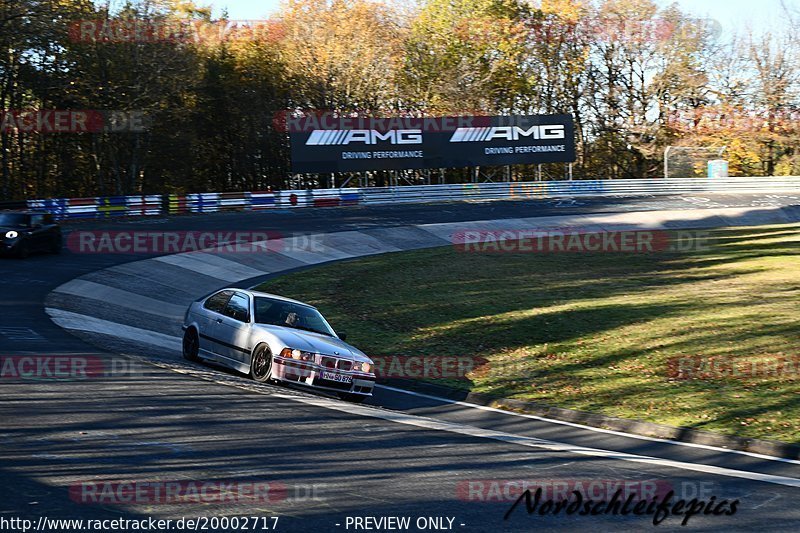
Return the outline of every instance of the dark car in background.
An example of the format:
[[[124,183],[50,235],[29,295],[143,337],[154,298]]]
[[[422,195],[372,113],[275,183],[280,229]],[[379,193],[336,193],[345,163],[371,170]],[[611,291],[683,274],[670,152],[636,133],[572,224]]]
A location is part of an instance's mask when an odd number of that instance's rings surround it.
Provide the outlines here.
[[[0,255],[11,255],[23,258],[34,252],[43,252],[60,253],[62,246],[62,238],[61,229],[50,214],[34,212],[0,212]]]

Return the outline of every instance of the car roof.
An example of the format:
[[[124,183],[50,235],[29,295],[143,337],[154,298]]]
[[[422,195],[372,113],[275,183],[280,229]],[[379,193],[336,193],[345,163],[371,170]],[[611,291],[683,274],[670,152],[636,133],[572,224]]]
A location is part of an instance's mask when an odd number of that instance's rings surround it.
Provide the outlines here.
[[[279,295],[246,289],[236,288],[231,287],[223,290],[233,290],[248,293],[254,296],[259,296],[266,297],[278,300],[297,304],[316,309],[314,306],[304,302]]]

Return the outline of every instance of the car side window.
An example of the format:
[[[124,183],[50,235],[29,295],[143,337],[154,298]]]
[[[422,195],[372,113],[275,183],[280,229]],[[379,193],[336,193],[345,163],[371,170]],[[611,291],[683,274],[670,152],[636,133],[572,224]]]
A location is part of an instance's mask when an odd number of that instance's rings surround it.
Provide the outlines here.
[[[249,322],[249,299],[246,295],[239,293],[235,293],[229,301],[223,312],[225,315],[236,320],[244,322]]]
[[[276,306],[274,301],[266,298],[261,298],[257,297],[255,300],[255,323],[272,324],[277,320],[277,316],[275,316],[275,310]]]
[[[208,298],[205,302],[203,306],[204,308],[214,312],[223,313],[226,305],[230,299],[233,294],[233,291],[222,291]]]
[[[44,224],[44,219],[43,215],[34,215],[31,217],[30,226],[33,227],[38,225],[40,226]]]

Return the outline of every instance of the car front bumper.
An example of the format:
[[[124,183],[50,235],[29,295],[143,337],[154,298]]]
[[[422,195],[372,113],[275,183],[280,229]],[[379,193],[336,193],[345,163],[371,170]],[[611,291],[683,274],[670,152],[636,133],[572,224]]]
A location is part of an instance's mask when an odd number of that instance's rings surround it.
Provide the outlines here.
[[[367,396],[371,396],[374,388],[376,378],[374,374],[355,371],[346,371],[321,367],[316,363],[277,356],[273,357],[272,377],[276,380],[308,386],[316,389],[334,392],[342,392]],[[338,376],[337,380],[331,379],[323,379],[323,372],[329,373],[334,376]]]
[[[22,239],[16,239],[12,241],[0,240],[0,255],[14,255],[18,253]]]

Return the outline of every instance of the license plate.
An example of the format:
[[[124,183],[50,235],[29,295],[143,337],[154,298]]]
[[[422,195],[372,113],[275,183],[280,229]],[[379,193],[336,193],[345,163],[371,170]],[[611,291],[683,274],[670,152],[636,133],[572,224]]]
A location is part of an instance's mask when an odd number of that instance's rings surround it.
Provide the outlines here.
[[[352,384],[352,376],[348,375],[344,375],[333,372],[323,371],[321,374],[321,379],[328,380],[346,384]]]

